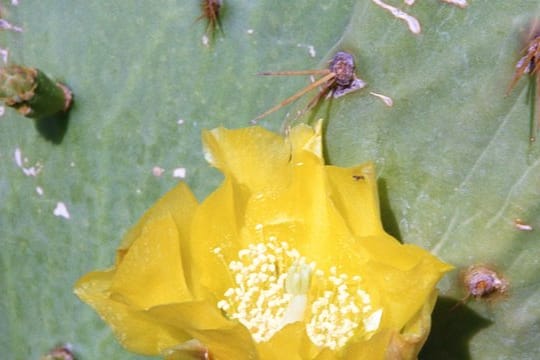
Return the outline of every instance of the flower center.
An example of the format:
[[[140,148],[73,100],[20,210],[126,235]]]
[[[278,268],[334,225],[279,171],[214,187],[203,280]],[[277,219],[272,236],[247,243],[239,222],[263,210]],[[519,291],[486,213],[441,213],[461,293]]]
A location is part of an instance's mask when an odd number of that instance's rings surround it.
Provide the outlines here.
[[[371,297],[367,291],[362,288],[362,278],[358,275],[351,276],[338,273],[337,268],[333,267],[326,271],[316,268],[315,262],[310,263],[285,241],[278,242],[277,237],[271,236],[263,243],[251,244],[246,248],[239,251],[237,259],[229,262],[228,267],[234,279],[234,287],[227,289],[217,305],[229,318],[238,320],[250,331],[255,341],[262,342],[270,340],[273,335],[286,325],[300,320],[305,323],[307,335],[316,346],[334,349],[342,347],[354,335],[365,337],[369,336],[378,329],[383,309],[374,309]],[[216,248],[213,253],[225,260],[220,248]]]

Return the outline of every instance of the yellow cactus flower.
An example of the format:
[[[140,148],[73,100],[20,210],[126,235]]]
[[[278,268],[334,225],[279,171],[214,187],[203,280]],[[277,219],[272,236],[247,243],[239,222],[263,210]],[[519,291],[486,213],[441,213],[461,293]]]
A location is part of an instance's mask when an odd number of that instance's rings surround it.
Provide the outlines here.
[[[220,187],[199,204],[183,182],[161,198],[126,235],[117,252],[115,265],[108,270],[91,272],[82,277],[75,286],[76,294],[95,309],[112,328],[122,345],[133,352],[152,355],[160,354],[167,359],[387,359],[414,359],[429,333],[431,312],[436,299],[436,283],[451,267],[415,245],[404,245],[385,233],[381,225],[374,167],[371,163],[349,168],[324,165],[320,122],[314,128],[304,125],[294,127],[286,138],[256,126],[232,131],[221,128],[203,132],[204,154],[209,163],[224,173],[224,180]]]

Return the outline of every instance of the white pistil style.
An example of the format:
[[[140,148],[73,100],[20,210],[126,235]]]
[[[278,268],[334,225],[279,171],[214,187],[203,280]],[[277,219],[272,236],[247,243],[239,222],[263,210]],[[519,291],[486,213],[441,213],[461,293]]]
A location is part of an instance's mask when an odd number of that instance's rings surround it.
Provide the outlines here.
[[[280,241],[274,236],[268,236],[265,242],[251,244],[246,248],[239,250],[235,261],[226,260],[234,285],[225,291],[217,305],[228,318],[238,320],[249,330],[256,342],[267,342],[283,327],[296,322],[304,322],[308,336],[315,345],[322,348],[338,349],[342,347],[354,336],[361,338],[368,338],[378,329],[383,312],[373,301],[360,275],[340,273],[335,266],[327,270],[317,269],[314,262],[308,263],[298,250],[293,248],[286,241]],[[225,261],[225,256],[220,248],[216,248],[211,252]],[[258,225],[257,232],[263,233],[262,225]]]
[[[249,329],[255,341],[260,342],[269,340],[275,333],[281,329],[286,310],[293,296],[285,291],[286,272],[280,273],[280,269],[286,269],[299,260],[299,255],[297,251],[291,251],[286,243],[278,243],[274,237],[267,243],[250,244],[248,248],[238,251],[238,260],[230,262],[228,266],[235,281],[236,287],[228,289],[224,294],[224,299],[218,302],[218,307],[222,310],[232,319],[236,319]]]
[[[287,273],[287,277],[285,283],[286,292],[292,296],[283,318],[281,327],[282,327],[295,322],[304,320],[308,299],[307,295],[309,291],[311,283],[311,278],[312,270],[310,266],[305,263],[304,259],[301,259],[300,262],[293,264]]]

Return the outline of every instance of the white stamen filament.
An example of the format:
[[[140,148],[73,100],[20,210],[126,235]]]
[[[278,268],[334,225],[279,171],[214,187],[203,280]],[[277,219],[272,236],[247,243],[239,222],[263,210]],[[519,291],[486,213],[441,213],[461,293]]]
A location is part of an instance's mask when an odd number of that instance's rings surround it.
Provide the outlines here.
[[[304,320],[308,299],[307,294],[309,290],[311,282],[311,277],[312,269],[302,261],[293,264],[288,271],[285,283],[286,293],[293,295],[286,310],[283,318],[281,328],[288,324]]]

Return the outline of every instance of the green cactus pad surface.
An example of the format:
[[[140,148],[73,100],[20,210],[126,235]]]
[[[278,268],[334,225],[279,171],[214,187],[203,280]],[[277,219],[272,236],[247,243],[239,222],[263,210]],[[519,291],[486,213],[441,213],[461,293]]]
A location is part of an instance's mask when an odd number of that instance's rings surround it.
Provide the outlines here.
[[[23,32],[6,29],[0,32],[0,48],[9,50],[8,62],[40,68],[71,88],[76,97],[62,141],[50,142],[43,135],[45,130],[8,108],[0,118],[0,352],[5,359],[37,359],[60,343],[71,343],[79,359],[144,359],[120,348],[107,325],[72,293],[73,283],[85,272],[110,266],[122,235],[163,194],[183,178],[201,200],[221,182],[221,176],[204,161],[200,139],[201,130],[219,126],[244,127],[257,115],[309,84],[309,77],[260,77],[258,71],[323,69],[336,51],[343,50],[356,56],[357,76],[369,84],[364,89],[322,103],[299,120],[310,121],[325,117],[325,139],[329,163],[345,166],[373,160],[378,170],[383,221],[387,231],[406,243],[417,243],[458,268],[440,282],[441,299],[434,314],[432,335],[420,358],[430,359],[534,359],[540,351],[540,142],[529,144],[530,106],[526,103],[528,80],[522,79],[508,95],[507,89],[524,46],[519,35],[535,15],[540,16],[540,6],[536,0],[495,1],[471,0],[465,9],[440,1],[418,0],[412,7],[399,0],[386,1],[418,19],[422,31],[415,36],[404,22],[371,1],[338,0],[316,1],[223,1],[221,22],[223,29],[206,45],[204,21],[196,21],[200,14],[199,1],[71,1],[3,0],[1,17]],[[507,294],[496,301],[458,303],[467,296],[460,285],[459,269],[481,263],[495,267],[509,283]],[[288,121],[285,114],[303,109],[309,96],[262,119],[259,124],[277,131]],[[388,107],[370,91],[392,97],[394,106]]]

